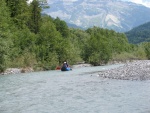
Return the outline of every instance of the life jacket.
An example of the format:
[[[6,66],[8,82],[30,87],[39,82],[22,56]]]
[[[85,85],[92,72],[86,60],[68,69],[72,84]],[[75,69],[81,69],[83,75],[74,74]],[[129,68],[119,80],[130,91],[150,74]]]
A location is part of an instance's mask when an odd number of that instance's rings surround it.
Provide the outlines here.
[[[63,63],[63,67],[67,68],[68,67],[66,63]]]

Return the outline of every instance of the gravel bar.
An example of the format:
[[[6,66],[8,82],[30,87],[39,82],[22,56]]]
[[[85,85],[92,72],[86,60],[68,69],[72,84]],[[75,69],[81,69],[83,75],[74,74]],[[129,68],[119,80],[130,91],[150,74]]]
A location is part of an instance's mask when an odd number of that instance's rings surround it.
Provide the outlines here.
[[[127,80],[138,80],[142,81],[146,80],[150,80],[150,60],[138,60],[130,62],[129,62],[122,66],[114,69],[105,70],[98,73],[99,77],[112,79]]]

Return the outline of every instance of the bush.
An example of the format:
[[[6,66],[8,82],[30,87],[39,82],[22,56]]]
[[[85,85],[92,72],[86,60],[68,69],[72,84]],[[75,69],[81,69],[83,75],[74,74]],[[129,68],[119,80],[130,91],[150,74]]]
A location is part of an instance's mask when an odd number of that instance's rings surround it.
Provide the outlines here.
[[[123,61],[123,62],[127,60],[131,60],[136,59],[138,58],[132,53],[123,52],[119,54],[113,54],[112,60],[115,61]]]

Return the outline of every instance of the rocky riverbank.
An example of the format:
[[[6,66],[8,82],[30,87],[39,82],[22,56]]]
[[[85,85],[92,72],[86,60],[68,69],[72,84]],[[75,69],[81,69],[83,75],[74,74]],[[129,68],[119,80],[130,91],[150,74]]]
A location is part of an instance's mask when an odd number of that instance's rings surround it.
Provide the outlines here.
[[[25,68],[9,68],[4,71],[6,72],[0,73],[0,74],[4,75],[11,74],[17,74],[22,73],[33,72],[34,71],[33,68],[29,67]]]
[[[129,62],[122,66],[114,69],[106,70],[98,72],[98,76],[104,78],[114,79],[127,80],[139,80],[141,81],[146,80],[150,80],[150,60],[136,60],[138,61]]]

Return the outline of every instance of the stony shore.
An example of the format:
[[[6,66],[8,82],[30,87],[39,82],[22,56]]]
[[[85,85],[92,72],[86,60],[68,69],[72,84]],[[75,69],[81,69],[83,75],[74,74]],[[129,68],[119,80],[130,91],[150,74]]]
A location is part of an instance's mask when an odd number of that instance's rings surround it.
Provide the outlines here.
[[[139,80],[141,81],[146,80],[150,80],[150,60],[137,60],[135,61],[129,62],[122,66],[114,69],[111,69],[98,72],[98,76],[104,78],[114,79],[127,80]]]
[[[33,72],[34,71],[33,68],[29,67],[25,68],[9,68],[4,71],[6,72],[0,73],[0,74],[4,75],[11,74],[15,74],[24,73]]]

